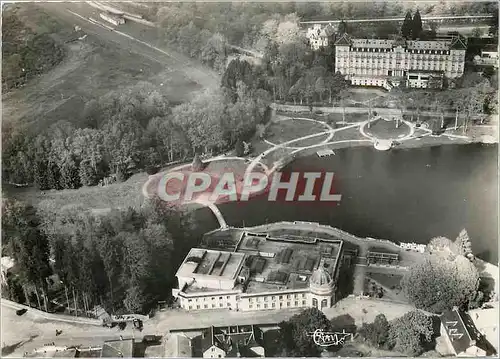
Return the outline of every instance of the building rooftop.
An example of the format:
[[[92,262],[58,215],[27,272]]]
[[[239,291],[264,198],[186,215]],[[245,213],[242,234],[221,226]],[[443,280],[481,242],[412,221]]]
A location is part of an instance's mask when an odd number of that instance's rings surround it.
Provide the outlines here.
[[[445,329],[446,333],[441,333],[448,336],[457,355],[464,352],[471,347],[475,347],[480,349],[487,353],[487,355],[491,355],[495,353],[495,348],[491,347],[491,344],[481,336],[472,319],[468,314],[455,308],[452,310],[444,312],[441,316],[441,322]]]
[[[101,353],[101,357],[115,358],[120,357],[130,358],[133,357],[134,339],[127,339],[125,340],[118,340],[108,341],[104,342]]]
[[[356,48],[385,48],[389,49],[393,47],[394,45],[394,40],[378,39],[352,39],[352,46]]]
[[[243,233],[235,252],[227,252],[199,249],[192,249],[176,274],[179,276],[196,278],[199,273],[206,275],[217,276],[222,268],[222,275],[232,279],[238,276],[249,279],[246,285],[238,284],[232,289],[250,294],[255,293],[307,289],[309,288],[309,280],[314,271],[321,265],[332,278],[336,269],[342,245],[342,240],[323,235],[324,238],[311,237],[305,234],[299,235],[281,231],[281,233],[276,233],[272,237],[265,233]],[[218,291],[218,288],[201,288],[195,284],[184,287],[184,292],[189,293]],[[217,266],[213,264],[218,261],[222,264]],[[227,259],[227,265],[223,266]]]
[[[256,354],[251,352],[250,348],[264,345],[263,344],[263,332],[257,327],[253,325],[240,326],[219,327],[210,327],[203,331],[201,342],[201,349],[203,353],[214,345],[222,349],[226,352],[226,356],[231,357],[243,356],[244,357],[252,357]]]
[[[195,276],[209,276],[227,279],[231,279],[235,278],[244,259],[244,254],[223,251],[197,248],[192,248],[177,272],[177,276],[197,278]]]

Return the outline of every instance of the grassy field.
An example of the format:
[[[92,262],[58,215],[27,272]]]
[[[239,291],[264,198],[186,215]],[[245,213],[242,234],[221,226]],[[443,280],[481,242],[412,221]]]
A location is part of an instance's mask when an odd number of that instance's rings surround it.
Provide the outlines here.
[[[410,127],[404,123],[400,121],[399,127],[396,128],[396,121],[387,121],[383,119],[378,119],[371,122],[370,127],[366,126],[364,129],[366,133],[379,139],[396,139],[404,137],[410,134]]]
[[[34,4],[22,4],[19,11],[21,19],[27,22],[30,28],[41,31],[49,31],[52,37],[65,46],[67,54],[64,60],[49,72],[34,79],[26,85],[3,96],[3,120],[8,124],[26,124],[35,132],[61,120],[69,121],[78,125],[82,119],[83,108],[88,101],[101,97],[107,93],[143,81],[148,81],[158,86],[158,91],[162,92],[175,104],[190,98],[190,94],[200,88],[197,84],[186,77],[183,73],[151,59],[131,52],[126,48],[90,34],[83,40],[66,43],[67,39],[75,36],[73,27],[70,23],[61,21],[52,16]]]
[[[279,144],[305,136],[326,131],[329,129],[326,126],[316,122],[297,119],[293,119],[289,120],[285,120],[272,123],[268,128],[268,135],[266,139],[275,144]],[[298,147],[307,146],[319,143],[327,138],[327,135],[324,135],[296,142],[289,146]]]

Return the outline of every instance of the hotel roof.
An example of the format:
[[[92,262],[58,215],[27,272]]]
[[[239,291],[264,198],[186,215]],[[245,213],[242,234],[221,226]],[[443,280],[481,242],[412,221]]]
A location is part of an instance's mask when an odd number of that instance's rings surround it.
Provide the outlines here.
[[[308,289],[310,276],[320,265],[332,275],[336,271],[342,245],[342,241],[324,234],[322,238],[312,236],[317,234],[301,233],[296,231],[292,233],[283,230],[272,234],[243,232],[235,252],[225,252],[195,248],[191,250],[178,272],[178,276],[195,278],[196,275],[206,275],[217,276],[218,271],[214,269],[214,262],[222,262],[218,267],[223,269],[222,275],[232,279],[238,275],[250,279],[245,287],[238,283],[233,289],[249,294],[265,292],[282,292],[288,290]],[[218,291],[218,288],[199,288],[193,284],[183,289],[185,293],[197,293]],[[231,263],[224,268],[224,263],[228,258]]]
[[[356,48],[385,48],[389,49],[393,47],[395,43],[394,44],[394,40],[378,39],[352,39],[352,46]]]
[[[238,273],[245,256],[242,254],[216,250],[193,248],[186,257],[184,261],[177,272],[176,276],[187,277],[208,276],[228,279],[234,279]]]

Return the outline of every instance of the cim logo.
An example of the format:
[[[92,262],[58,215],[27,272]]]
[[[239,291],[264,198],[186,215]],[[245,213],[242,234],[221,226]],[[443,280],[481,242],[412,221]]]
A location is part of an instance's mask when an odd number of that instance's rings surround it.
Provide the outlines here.
[[[256,196],[265,196],[269,202],[281,201],[303,203],[338,203],[341,199],[341,195],[335,192],[334,183],[335,176],[333,172],[310,171],[298,172],[275,172],[269,175],[261,172],[252,172],[244,176],[238,176],[233,172],[213,173],[202,171],[198,172],[187,169],[168,172],[153,177],[146,183],[144,193],[151,198],[156,197],[171,205],[179,205],[191,203],[212,204],[217,204],[229,202],[246,202]]]

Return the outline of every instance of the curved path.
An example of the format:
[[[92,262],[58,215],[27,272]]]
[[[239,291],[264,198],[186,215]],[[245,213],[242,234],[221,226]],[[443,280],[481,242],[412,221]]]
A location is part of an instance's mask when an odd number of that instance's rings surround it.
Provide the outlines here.
[[[328,132],[329,131],[333,131],[334,130],[328,123],[320,121],[314,119],[297,117],[286,117],[288,118],[281,119],[275,122],[291,121],[296,120],[300,120],[318,123],[326,127]],[[324,140],[323,139],[322,143],[326,143],[330,141],[333,137],[335,133],[331,132],[328,137]],[[284,148],[292,149],[294,150],[298,149],[307,148],[308,146],[297,147],[285,146]],[[272,146],[276,146],[278,145],[266,139],[263,140],[269,145]]]
[[[245,171],[244,178],[246,178],[254,169],[258,165],[262,166],[267,176],[271,175],[280,166],[281,162],[286,156],[284,156],[273,163],[271,168],[262,162],[263,158],[279,149],[287,149],[291,150],[290,155],[309,149],[325,146],[343,143],[363,143],[370,142],[376,144],[380,139],[368,134],[364,131],[364,127],[373,120],[367,120],[362,122],[351,124],[340,128],[334,129],[326,123],[322,123],[329,128],[325,131],[300,137],[280,144],[273,144],[269,141],[264,141],[273,147],[266,150],[252,159]],[[361,134],[368,139],[365,140],[347,140],[331,141],[337,132],[358,127]],[[198,199],[195,203],[205,206],[211,209],[218,221],[221,229],[225,229],[230,228],[216,204],[207,200]],[[317,137],[328,134],[328,138],[320,143],[312,145],[300,147],[294,147],[289,145],[297,142]],[[400,118],[410,129],[409,134],[401,138],[393,139],[401,142],[417,138],[419,137],[414,135],[416,128],[413,123]],[[241,157],[227,157],[223,155],[204,160],[206,163],[225,160],[240,160],[247,161],[249,160]],[[171,171],[181,169],[191,166],[191,164],[183,164],[168,170]],[[469,138],[466,136],[462,136],[445,133],[440,134],[452,138]],[[418,128],[428,133],[421,136],[432,135],[432,130],[422,127]],[[150,197],[146,190],[149,180],[143,185],[143,193],[148,198]],[[296,118],[316,122],[322,122],[317,120],[302,118]],[[280,121],[290,120],[295,118],[281,119]]]

